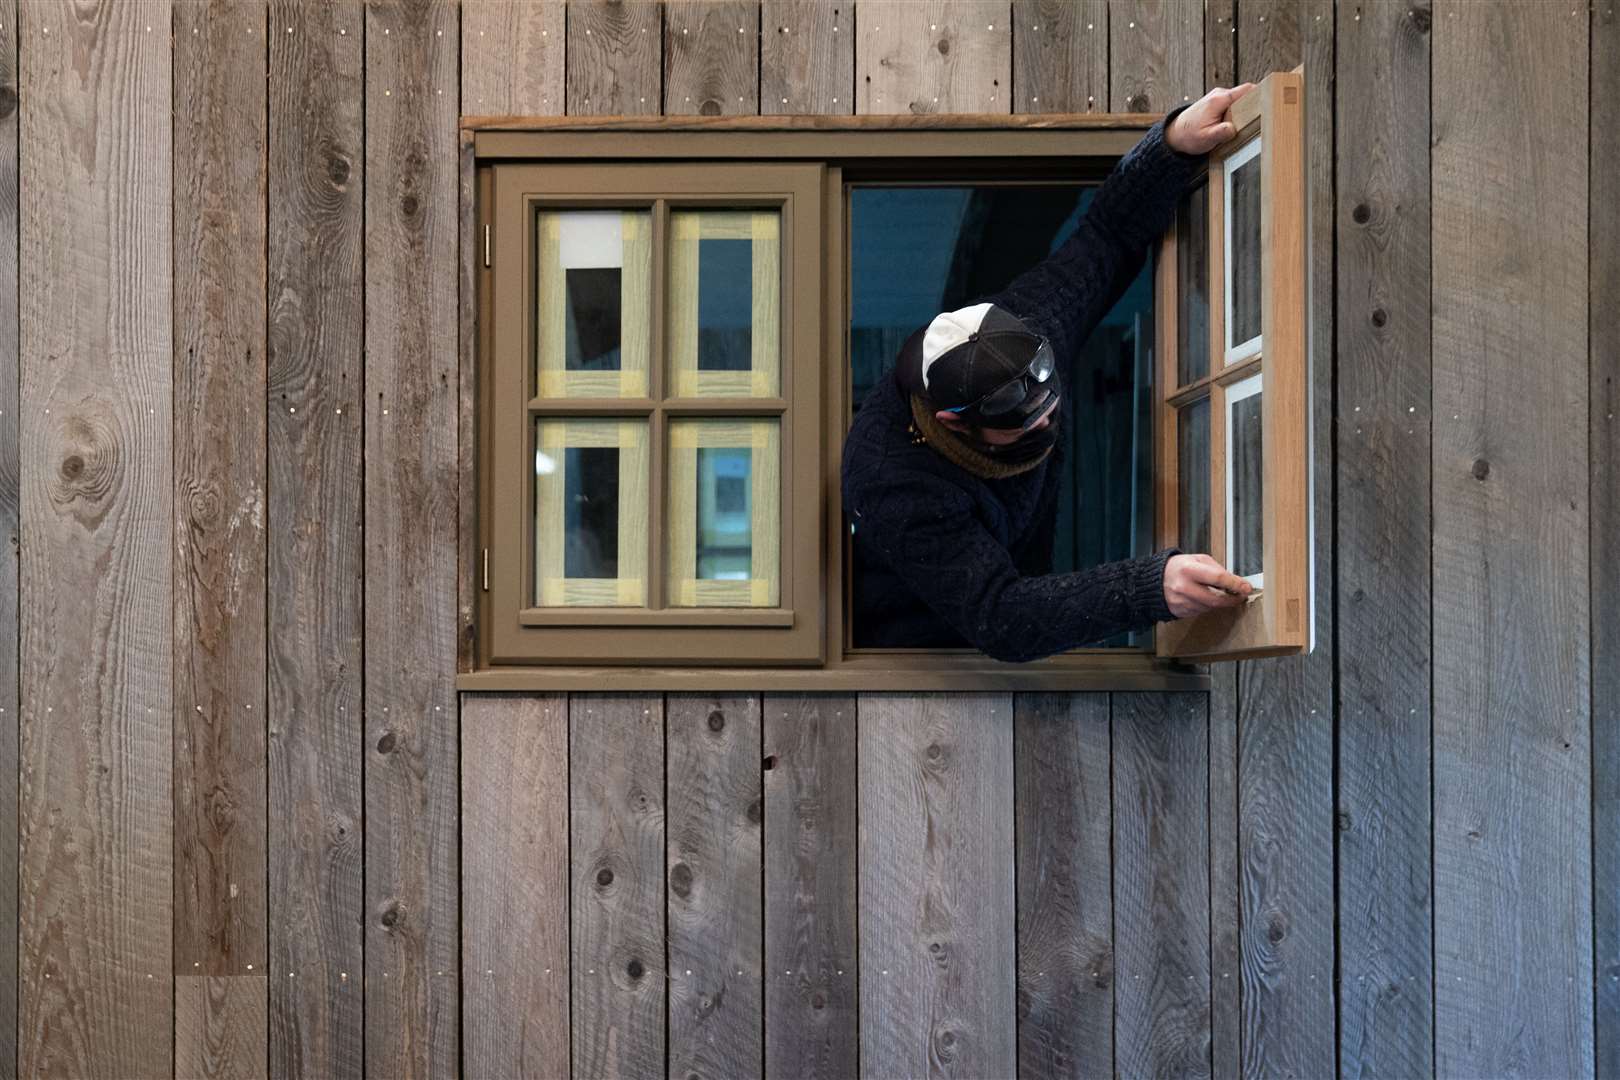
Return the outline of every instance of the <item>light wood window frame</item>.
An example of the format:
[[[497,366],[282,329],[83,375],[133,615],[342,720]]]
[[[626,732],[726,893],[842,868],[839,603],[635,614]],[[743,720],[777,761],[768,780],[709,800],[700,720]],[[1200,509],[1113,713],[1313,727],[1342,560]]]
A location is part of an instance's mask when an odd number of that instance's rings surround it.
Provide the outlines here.
[[[1208,308],[1207,370],[1203,378],[1181,384],[1178,324],[1180,314],[1178,228],[1173,224],[1161,240],[1156,270],[1159,367],[1155,390],[1157,547],[1181,546],[1179,420],[1182,410],[1208,401],[1208,453],[1209,554],[1224,565],[1231,565],[1228,515],[1228,397],[1257,376],[1261,377],[1262,481],[1262,589],[1243,606],[1158,626],[1154,640],[1159,656],[1210,662],[1308,652],[1313,634],[1312,572],[1310,376],[1307,340],[1306,185],[1304,149],[1305,107],[1302,71],[1272,73],[1232,108],[1237,135],[1209,155],[1204,186],[1189,197],[1206,199]],[[1261,330],[1258,350],[1228,341],[1226,176],[1228,163],[1252,153],[1258,140],[1261,181]]]

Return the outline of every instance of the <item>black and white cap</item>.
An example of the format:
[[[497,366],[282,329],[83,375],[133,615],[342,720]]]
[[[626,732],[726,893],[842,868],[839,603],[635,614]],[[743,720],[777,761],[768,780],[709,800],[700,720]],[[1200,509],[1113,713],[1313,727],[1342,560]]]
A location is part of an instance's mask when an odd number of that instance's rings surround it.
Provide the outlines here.
[[[1013,314],[994,304],[979,303],[941,314],[905,342],[898,361],[901,383],[939,409],[957,412],[964,421],[982,426],[1009,429],[1025,427],[1039,419],[1058,398],[1059,383],[1050,344]]]

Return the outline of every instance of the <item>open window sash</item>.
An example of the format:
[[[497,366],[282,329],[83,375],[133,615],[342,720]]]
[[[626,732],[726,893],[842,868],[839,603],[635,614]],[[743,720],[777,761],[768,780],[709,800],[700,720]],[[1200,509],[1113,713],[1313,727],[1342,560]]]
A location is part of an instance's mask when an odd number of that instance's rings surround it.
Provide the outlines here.
[[[1158,362],[1154,392],[1157,544],[1210,555],[1256,587],[1246,604],[1157,627],[1158,655],[1204,662],[1299,653],[1311,648],[1313,619],[1310,494],[1311,454],[1308,365],[1303,70],[1272,73],[1232,107],[1236,136],[1209,155],[1206,174],[1184,196],[1175,223],[1161,240],[1156,269]]]

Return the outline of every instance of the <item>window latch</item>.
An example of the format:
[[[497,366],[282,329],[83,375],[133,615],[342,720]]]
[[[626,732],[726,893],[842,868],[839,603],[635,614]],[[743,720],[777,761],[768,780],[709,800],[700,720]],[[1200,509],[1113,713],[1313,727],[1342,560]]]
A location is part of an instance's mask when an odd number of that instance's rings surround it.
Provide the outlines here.
[[[482,551],[482,587],[483,591],[489,591],[489,550],[485,547]]]

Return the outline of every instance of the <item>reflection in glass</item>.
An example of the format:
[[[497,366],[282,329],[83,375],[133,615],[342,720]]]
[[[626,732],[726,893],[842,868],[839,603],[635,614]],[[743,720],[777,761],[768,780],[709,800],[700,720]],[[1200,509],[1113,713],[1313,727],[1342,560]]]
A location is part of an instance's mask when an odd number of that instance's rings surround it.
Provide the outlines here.
[[[1262,331],[1261,297],[1262,287],[1262,183],[1260,143],[1256,140],[1238,152],[1228,164],[1228,296],[1228,348],[1235,350],[1259,337]],[[1229,355],[1228,362],[1241,357]]]
[[[618,538],[620,450],[615,447],[568,447],[564,454],[564,578],[616,578],[618,574]]]
[[[537,393],[543,397],[637,397],[646,395],[652,321],[651,296],[652,263],[650,210],[568,210],[540,209],[536,216],[537,295],[534,326],[537,368]]]
[[[1209,369],[1209,310],[1208,195],[1206,182],[1200,182],[1183,201],[1177,215],[1176,251],[1177,255],[1177,385],[1188,385],[1206,376]]]
[[[1179,533],[1178,545],[1184,553],[1209,553],[1210,546],[1210,400],[1204,397],[1178,411],[1178,511]]]
[[[1263,531],[1262,396],[1257,378],[1233,387],[1228,421],[1230,570],[1239,576],[1252,577],[1263,573]],[[1238,398],[1239,388],[1246,386],[1253,382],[1253,390]]]
[[[539,606],[640,606],[646,603],[645,577],[648,495],[647,421],[612,419],[541,419],[535,425],[534,551],[535,603]]]
[[[780,210],[678,210],[671,211],[668,275],[668,334],[674,397],[775,396],[779,379],[781,259]]]
[[[780,419],[676,418],[669,425],[667,509],[667,585],[669,606],[775,607],[779,604],[780,490]]]

